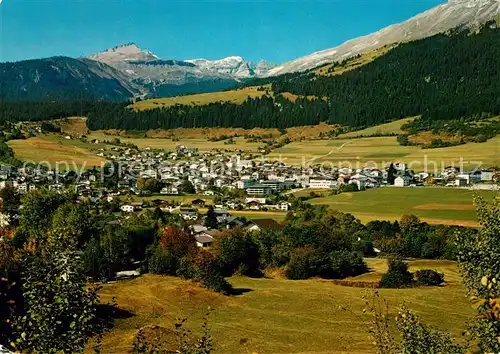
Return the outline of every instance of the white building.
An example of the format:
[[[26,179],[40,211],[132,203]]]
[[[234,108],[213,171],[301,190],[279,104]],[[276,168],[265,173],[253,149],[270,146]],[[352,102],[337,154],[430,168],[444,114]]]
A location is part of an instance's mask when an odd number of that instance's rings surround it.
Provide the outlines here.
[[[123,205],[119,208],[124,212],[130,213],[134,212],[135,209],[134,206],[130,205]]]
[[[6,188],[7,185],[13,186],[13,185],[12,181],[0,181],[0,190]]]
[[[407,168],[406,169],[406,164],[404,163],[396,163],[395,165],[394,163],[394,167],[397,171],[404,172],[405,172]]]
[[[352,184],[357,186],[357,189],[358,191],[364,189],[366,184],[367,179],[365,178],[362,178],[358,179],[353,179],[349,180],[348,184]]]
[[[257,202],[262,203],[260,204],[265,204],[267,200],[266,198],[252,197],[249,197],[245,198],[245,204],[256,201]]]
[[[236,182],[236,187],[239,189],[246,189],[250,187],[254,182],[253,180],[249,179],[247,180],[241,180]]]
[[[468,179],[460,178],[456,178],[454,182],[454,185],[458,187],[466,186],[468,183]]]
[[[179,194],[179,190],[177,187],[170,185],[168,186],[166,186],[161,189],[160,194],[167,195],[177,195]]]
[[[236,164],[236,167],[239,169],[245,168],[249,168],[253,167],[253,161],[251,160],[240,160],[242,159],[238,156]]]
[[[326,179],[310,179],[309,182],[309,188],[314,189],[329,189],[336,185],[338,183],[337,182],[332,180]]]
[[[195,238],[197,246],[201,248],[208,248],[212,246],[214,239],[213,235],[215,231],[211,230],[207,230],[209,231],[203,231],[194,236],[196,237]]]
[[[199,224],[192,224],[194,225],[190,225],[189,227],[195,235],[196,234],[208,230],[208,228],[203,225]]]
[[[290,203],[286,202],[283,202],[279,204],[279,209],[283,211],[289,211],[290,209]]]
[[[493,180],[494,172],[490,171],[481,171],[481,181],[491,181]]]
[[[465,184],[471,184],[471,179],[469,174],[465,173],[461,174],[458,174],[456,178],[459,179],[465,180],[466,181]]]
[[[5,227],[9,226],[9,218],[7,214],[1,213],[0,214],[0,227]]]
[[[24,194],[28,192],[29,187],[27,183],[19,183],[21,184],[17,184],[16,189],[20,194]]]
[[[181,210],[180,212],[180,216],[185,220],[189,220],[193,221],[198,219],[198,214],[196,210],[188,209],[186,210]]]
[[[406,176],[400,176],[396,178],[394,182],[394,186],[399,187],[405,187],[410,185],[410,177]]]
[[[156,171],[151,169],[147,170],[141,171],[140,176],[143,178],[152,178],[156,179],[158,175]]]
[[[261,195],[267,195],[272,194],[272,190],[270,187],[262,185],[252,185],[252,186],[246,189],[247,194],[250,195],[256,195],[254,196]]]

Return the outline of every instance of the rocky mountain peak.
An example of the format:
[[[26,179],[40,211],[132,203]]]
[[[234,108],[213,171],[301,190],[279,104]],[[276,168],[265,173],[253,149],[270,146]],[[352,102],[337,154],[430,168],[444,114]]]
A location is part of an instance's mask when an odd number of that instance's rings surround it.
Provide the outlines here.
[[[150,61],[159,59],[160,58],[150,51],[141,49],[137,44],[132,42],[126,44],[120,45],[89,56],[89,59],[91,59],[102,62],[107,63],[125,62],[132,61]]]

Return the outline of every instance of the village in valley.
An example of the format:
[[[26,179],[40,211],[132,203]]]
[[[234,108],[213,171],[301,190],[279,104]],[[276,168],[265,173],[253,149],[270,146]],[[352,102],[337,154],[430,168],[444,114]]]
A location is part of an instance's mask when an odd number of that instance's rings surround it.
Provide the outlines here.
[[[410,170],[405,163],[395,162],[384,168],[325,168],[319,165],[301,166],[288,165],[282,162],[254,158],[250,153],[218,150],[201,152],[196,148],[180,145],[173,150],[138,149],[137,147],[109,145],[107,149],[101,148],[95,154],[108,160],[103,166],[84,169],[80,172],[70,171],[56,171],[45,168],[41,165],[18,168],[8,165],[0,166],[0,190],[10,184],[20,195],[39,188],[60,191],[71,190],[78,194],[79,201],[88,200],[92,203],[108,203],[113,206],[116,217],[115,223],[133,213],[139,213],[146,209],[159,208],[164,212],[177,214],[188,223],[200,247],[209,247],[213,241],[213,236],[217,231],[203,225],[207,213],[213,213],[218,229],[241,227],[251,231],[269,229],[279,229],[280,225],[273,216],[280,212],[285,217],[287,212],[291,211],[294,192],[314,196],[316,191],[327,191],[330,195],[345,192],[362,192],[369,189],[382,188],[429,188],[436,187],[498,190],[499,174],[492,170],[478,169],[463,171],[455,167],[447,168],[437,175]],[[252,212],[258,212],[258,218],[252,218]],[[4,216],[1,221],[5,224],[8,218]]]
[[[0,52],[0,354],[28,353],[185,354],[311,354],[344,353],[355,354],[500,353],[500,0],[381,1],[356,3],[325,1],[262,2],[242,1],[141,1],[0,1],[0,20],[5,34]]]

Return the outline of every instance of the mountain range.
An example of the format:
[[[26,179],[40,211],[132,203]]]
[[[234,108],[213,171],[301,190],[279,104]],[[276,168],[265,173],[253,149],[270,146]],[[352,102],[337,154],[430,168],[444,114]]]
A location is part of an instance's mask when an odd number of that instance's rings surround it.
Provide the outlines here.
[[[343,60],[368,51],[377,49],[387,45],[421,39],[461,26],[475,27],[491,20],[500,19],[500,0],[450,0],[446,3],[435,7],[401,23],[389,26],[369,35],[350,40],[337,47],[317,52],[301,58],[285,63],[270,70],[266,75],[273,76],[287,73],[305,71],[325,64]]]
[[[9,63],[0,63],[1,84],[0,89],[0,97],[7,100],[78,99],[96,99],[122,101],[134,97],[147,97],[174,96],[186,94],[218,91],[234,87],[239,83],[256,78],[272,77],[288,73],[305,71],[325,64],[343,60],[365,52],[391,44],[410,41],[427,37],[461,26],[473,27],[491,20],[500,20],[500,0],[450,0],[450,1],[427,11],[399,24],[392,25],[372,34],[345,42],[337,47],[325,50],[276,66],[263,60],[258,63],[249,62],[238,56],[233,56],[218,60],[196,59],[185,60],[163,59],[148,50],[144,50],[134,43],[122,45],[82,58],[58,57]]]
[[[268,71],[275,66],[263,60],[257,64],[249,62],[238,56],[233,56],[218,60],[197,59],[185,60],[162,59],[148,50],[141,49],[134,43],[118,46],[90,56],[87,58],[110,66],[127,76],[131,82],[143,88],[143,94],[157,96],[171,96],[188,92],[201,92],[214,91],[235,86],[238,82],[256,77],[261,77],[266,75]]]

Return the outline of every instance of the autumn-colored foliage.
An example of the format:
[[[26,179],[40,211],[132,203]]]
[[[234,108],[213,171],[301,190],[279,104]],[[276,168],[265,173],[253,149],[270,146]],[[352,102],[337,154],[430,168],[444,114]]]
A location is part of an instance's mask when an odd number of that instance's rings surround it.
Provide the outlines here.
[[[163,249],[168,250],[177,257],[181,257],[189,253],[195,249],[196,245],[195,240],[193,236],[187,232],[173,225],[168,225],[164,230],[161,235],[160,240],[160,245]]]

